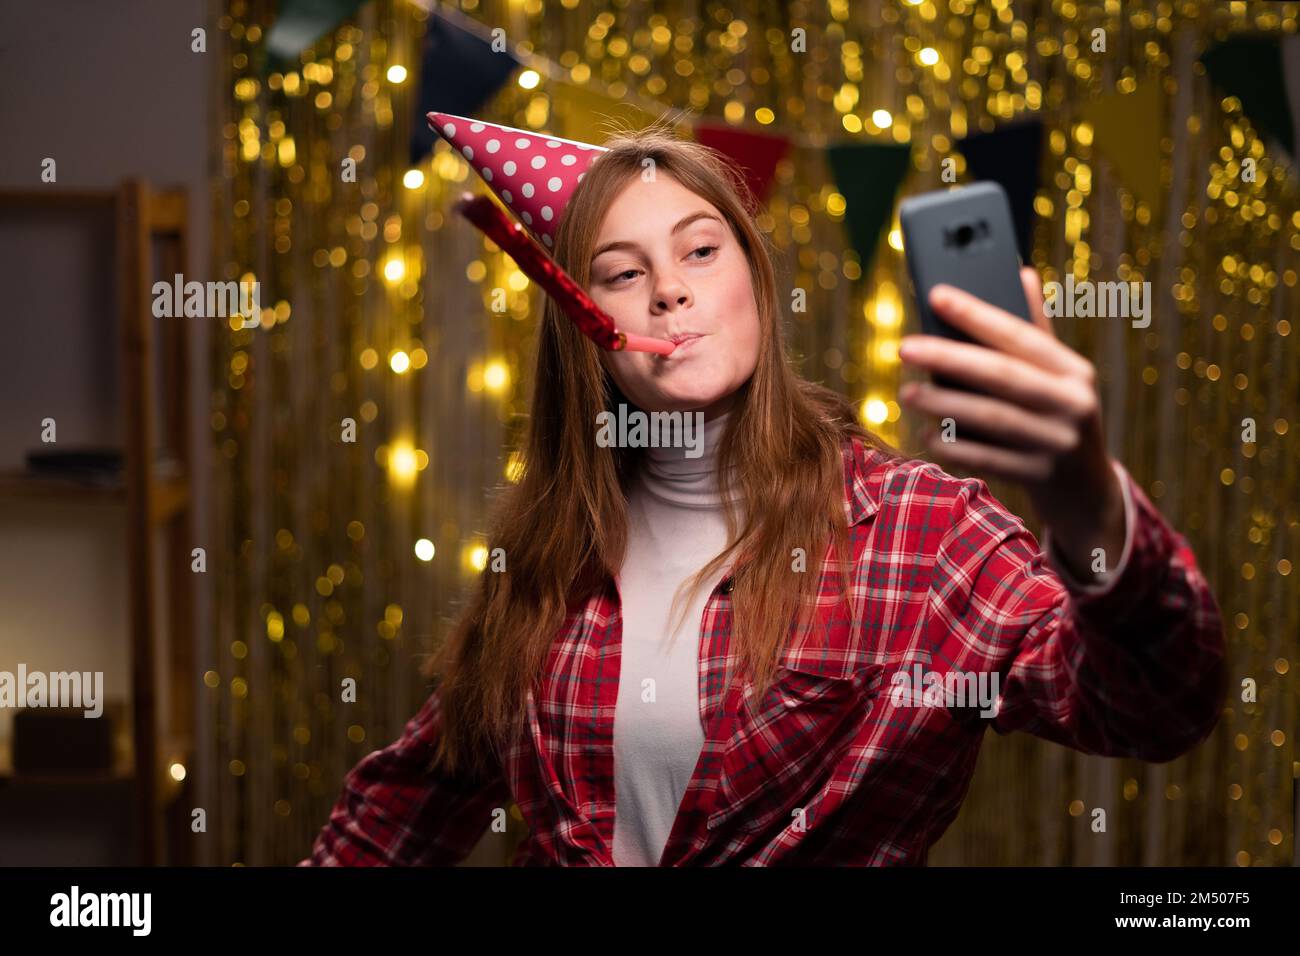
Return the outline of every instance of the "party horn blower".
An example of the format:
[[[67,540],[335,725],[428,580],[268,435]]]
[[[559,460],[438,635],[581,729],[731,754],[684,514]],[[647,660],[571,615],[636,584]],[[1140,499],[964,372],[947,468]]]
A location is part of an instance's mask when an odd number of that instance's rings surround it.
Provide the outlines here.
[[[643,351],[667,356],[675,350],[676,345],[667,340],[625,333],[617,329],[613,321],[564,270],[535,243],[530,241],[519,224],[511,222],[505,214],[487,195],[466,193],[455,204],[454,209],[477,227],[513,259],[521,270],[546,291],[584,334],[602,348],[612,351]]]

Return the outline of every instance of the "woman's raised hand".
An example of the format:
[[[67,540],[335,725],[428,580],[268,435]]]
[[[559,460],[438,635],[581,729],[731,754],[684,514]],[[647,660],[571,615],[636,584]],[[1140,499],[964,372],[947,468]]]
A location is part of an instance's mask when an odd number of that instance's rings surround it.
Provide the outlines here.
[[[961,383],[983,394],[941,387],[930,382],[908,382],[899,393],[903,405],[939,419],[940,427],[928,429],[924,438],[931,452],[945,461],[984,475],[1011,479],[1024,485],[1042,522],[1052,531],[1054,549],[1080,580],[1090,580],[1093,550],[1103,548],[1109,567],[1119,558],[1125,535],[1122,489],[1106,450],[1093,364],[1057,340],[1045,312],[1041,282],[1035,269],[1023,267],[1021,277],[1033,322],[1029,323],[952,286],[938,285],[931,290],[930,305],[941,318],[980,344],[970,344],[927,335],[907,335],[900,344],[900,358],[907,364]]]

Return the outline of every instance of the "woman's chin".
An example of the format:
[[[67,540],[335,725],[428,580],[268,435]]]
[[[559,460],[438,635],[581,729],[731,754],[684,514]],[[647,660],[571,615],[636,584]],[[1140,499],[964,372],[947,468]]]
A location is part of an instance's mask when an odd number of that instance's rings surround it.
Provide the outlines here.
[[[654,401],[654,408],[648,410],[669,412],[678,411],[684,412],[693,411],[703,411],[719,402],[726,397],[726,393],[722,391],[694,391],[680,393],[662,394]]]
[[[633,390],[643,396],[647,404],[636,403],[646,411],[677,411],[702,410],[722,400],[733,391],[729,369],[720,369],[710,364],[693,362],[675,367],[656,369],[652,377],[641,381],[642,388]]]

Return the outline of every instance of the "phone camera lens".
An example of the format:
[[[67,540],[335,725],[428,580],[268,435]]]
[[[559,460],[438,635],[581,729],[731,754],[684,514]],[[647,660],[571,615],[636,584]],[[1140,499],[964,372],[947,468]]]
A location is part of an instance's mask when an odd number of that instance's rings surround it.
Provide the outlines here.
[[[954,238],[957,246],[963,248],[969,245],[972,241],[974,237],[974,229],[968,223],[960,226],[957,230]]]

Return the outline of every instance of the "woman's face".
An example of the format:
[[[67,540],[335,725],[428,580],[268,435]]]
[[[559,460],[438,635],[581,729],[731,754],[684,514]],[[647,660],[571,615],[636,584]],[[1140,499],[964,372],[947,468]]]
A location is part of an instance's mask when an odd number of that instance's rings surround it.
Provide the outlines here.
[[[714,206],[662,171],[649,183],[636,174],[610,206],[599,229],[590,270],[589,294],[614,320],[620,331],[679,341],[677,349],[668,357],[642,352],[602,352],[602,361],[624,394],[643,411],[703,411],[707,418],[730,409],[734,393],[753,375],[758,359],[760,326],[748,259],[722,214]]]

